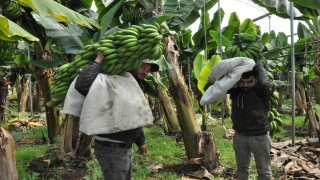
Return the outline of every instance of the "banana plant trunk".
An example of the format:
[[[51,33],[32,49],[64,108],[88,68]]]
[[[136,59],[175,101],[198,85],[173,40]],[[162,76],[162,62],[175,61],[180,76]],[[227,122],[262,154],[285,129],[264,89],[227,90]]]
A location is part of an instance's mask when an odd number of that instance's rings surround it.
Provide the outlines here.
[[[61,151],[62,154],[67,154],[72,157],[79,156],[89,156],[90,154],[90,147],[92,140],[92,136],[89,136],[83,133],[81,135],[79,139],[79,126],[80,118],[69,114],[67,114],[65,118],[64,131],[62,136]]]
[[[3,180],[17,180],[18,178],[16,167],[15,150],[15,143],[12,137],[6,130],[1,127],[0,128],[0,175],[0,179]]]
[[[41,110],[41,97],[40,88],[38,84],[36,84],[35,97],[33,103],[33,109],[36,113],[36,111],[40,112]]]
[[[285,91],[287,87],[283,86],[279,87],[278,86],[277,90],[279,94],[279,98],[277,107],[275,108],[282,110],[283,101],[284,99]]]
[[[316,83],[314,84],[313,84],[315,96],[315,100],[316,104],[320,104],[320,83]]]
[[[45,105],[45,112],[46,116],[48,133],[48,139],[49,139],[51,143],[53,143],[54,137],[58,134],[56,134],[59,127],[59,111],[57,107],[49,107]],[[48,93],[50,89],[50,85],[52,84],[52,80],[49,74],[50,69],[46,69],[38,67],[37,70],[37,81],[39,85],[43,99],[45,104],[51,99],[50,94]],[[39,57],[42,57],[44,51],[42,46],[39,42],[35,42],[35,46],[36,58],[37,60],[42,59]],[[51,57],[47,56],[43,56],[49,59],[51,59]]]
[[[170,91],[175,102],[176,108],[178,113],[178,117],[181,128],[184,144],[186,152],[188,159],[194,158],[198,157],[197,142],[197,134],[201,131],[199,126],[197,123],[191,100],[189,97],[187,87],[185,83],[184,78],[179,67],[178,62],[178,52],[175,50],[171,40],[169,38],[171,37],[167,37],[163,39],[165,47],[164,55],[167,61],[171,64],[172,68],[167,70],[169,81]]]
[[[299,77],[299,73],[297,73],[296,76],[296,86],[297,88],[295,93],[296,97],[297,111],[298,114],[301,115],[305,115],[307,106],[305,93],[305,88],[304,84],[300,81]]]
[[[15,86],[16,87],[17,99],[17,104],[19,105],[18,108],[18,112],[21,112],[20,105],[20,101],[21,103],[22,96],[24,89],[22,80],[21,76],[18,76],[17,79]]]
[[[29,88],[28,83],[30,82],[27,80],[22,84],[24,88],[23,89],[21,96],[21,98],[19,102],[19,112],[25,112],[26,110],[28,100]]]
[[[154,83],[156,87],[157,93],[158,91],[160,101],[161,103],[166,117],[169,134],[174,134],[180,132],[179,121],[176,115],[176,112],[175,112],[169,99],[169,97],[166,91],[157,85],[157,83]],[[160,73],[154,73],[154,76],[158,79],[156,80],[161,81],[159,74]]]

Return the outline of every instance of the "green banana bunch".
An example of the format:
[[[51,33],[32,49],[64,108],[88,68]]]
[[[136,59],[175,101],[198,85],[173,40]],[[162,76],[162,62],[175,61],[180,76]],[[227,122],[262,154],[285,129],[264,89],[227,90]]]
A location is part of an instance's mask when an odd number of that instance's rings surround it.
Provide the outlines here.
[[[16,41],[8,41],[0,39],[0,64],[3,65],[10,64],[14,63],[14,58],[17,51],[16,46]]]
[[[134,7],[130,5],[127,5],[122,7],[122,13],[121,20],[125,23],[123,24],[128,24],[132,25],[135,24],[135,25],[139,24],[145,20],[145,18],[146,12],[141,8],[134,8]]]
[[[255,41],[255,39],[252,35],[244,33],[240,33],[239,36],[240,41],[243,43],[254,43]]]
[[[7,17],[8,19],[13,20],[17,19],[18,18],[22,15],[22,11],[20,11],[19,5],[18,3],[14,1],[10,1],[7,6],[3,7],[2,11],[3,15]]]
[[[239,57],[246,57],[252,59],[256,61],[258,59],[263,59],[263,57],[260,45],[255,43],[255,39],[252,35],[244,33],[239,33],[241,34],[235,34],[233,38],[233,40],[229,41],[225,47],[225,53],[228,58]]]
[[[278,92],[274,91],[274,92],[271,97],[269,101],[268,119],[269,123],[270,131],[270,135],[271,137],[275,134],[280,132],[282,124],[282,119],[280,117],[280,113],[276,111],[275,107],[277,106],[279,98]]]
[[[246,51],[246,54],[250,54],[253,60],[254,59],[263,59],[263,57],[260,45],[255,43],[250,43],[248,44],[247,44],[244,50],[245,53]]]
[[[65,64],[59,67],[57,73],[53,78],[53,82],[50,89],[51,100],[46,105],[50,107],[58,106],[59,104],[63,103],[70,85],[74,79],[79,73],[81,69],[85,68],[90,62],[94,61],[96,55],[96,51],[99,51],[103,53],[105,57],[100,67],[100,72],[108,74],[118,75],[122,75],[126,72],[140,67],[142,63],[142,60],[147,59],[156,60],[161,57],[164,49],[164,45],[161,41],[163,37],[161,33],[159,35],[160,25],[156,23],[152,24],[133,25],[125,29],[120,29],[104,37],[98,42],[86,46],[78,52],[73,61],[70,63]]]

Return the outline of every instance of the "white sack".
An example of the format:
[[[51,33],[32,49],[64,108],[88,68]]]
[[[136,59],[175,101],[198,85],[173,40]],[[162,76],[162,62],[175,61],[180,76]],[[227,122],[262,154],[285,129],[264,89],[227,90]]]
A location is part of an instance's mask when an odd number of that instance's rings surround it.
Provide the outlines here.
[[[76,90],[74,86],[75,86],[75,84],[77,77],[76,77],[71,84],[69,88],[66,96],[65,101],[63,108],[63,113],[66,114],[74,115],[75,116],[80,117],[83,104],[85,97]]]
[[[210,82],[214,84],[208,88],[203,95],[200,101],[200,103],[202,106],[213,103],[219,100],[219,99],[223,99],[226,95],[228,90],[230,89],[240,80],[243,73],[252,70],[255,65],[255,61],[251,59],[243,57],[234,57],[236,58],[232,58],[219,61],[211,70],[208,78],[208,82]]]
[[[145,97],[140,87],[134,78],[130,73],[126,73],[125,76],[99,74],[91,86],[90,90],[83,103],[80,116],[80,131],[81,131],[88,135],[99,134],[107,134],[132,129],[153,124],[153,118],[151,110]],[[66,108],[73,104],[69,101],[68,103],[67,98],[64,107],[67,110],[72,108]],[[70,86],[70,88],[74,88],[74,86]],[[65,110],[62,111],[66,114]],[[69,95],[69,90],[67,95]]]

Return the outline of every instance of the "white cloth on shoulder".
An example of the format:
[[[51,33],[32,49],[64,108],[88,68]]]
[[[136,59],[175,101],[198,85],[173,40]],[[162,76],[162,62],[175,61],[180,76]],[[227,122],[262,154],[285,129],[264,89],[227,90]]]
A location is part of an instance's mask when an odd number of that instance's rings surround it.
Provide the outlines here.
[[[211,82],[213,85],[210,86],[205,92],[202,97],[200,101],[200,103],[202,106],[213,103],[219,100],[219,99],[223,99],[226,95],[228,90],[230,89],[240,80],[243,73],[252,70],[255,65],[255,61],[252,59],[247,58],[243,57],[234,57],[236,58],[232,58],[219,61],[210,71],[209,77],[208,78],[208,82]]]
[[[124,76],[114,75],[110,75],[99,73],[90,88],[88,95],[85,97],[82,95],[74,88],[75,80],[72,83],[68,91],[63,108],[63,113],[67,114],[71,114],[76,116],[80,116],[80,131],[88,135],[99,134],[106,134],[133,129],[153,124],[153,118],[151,110],[143,92],[137,82],[131,74],[127,72]]]

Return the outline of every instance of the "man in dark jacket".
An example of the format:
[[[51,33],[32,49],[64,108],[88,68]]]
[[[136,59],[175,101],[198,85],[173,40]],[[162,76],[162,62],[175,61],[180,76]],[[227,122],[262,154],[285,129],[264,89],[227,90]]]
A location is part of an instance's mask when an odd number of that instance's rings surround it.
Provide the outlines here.
[[[269,125],[267,112],[269,108],[269,104],[268,102],[273,92],[273,89],[270,84],[269,78],[262,65],[261,61],[258,61],[257,65],[253,69],[253,70],[242,74],[241,79],[237,82],[238,87],[230,89],[228,92],[230,95],[232,102],[232,114],[231,118],[233,123],[233,129],[236,131],[233,139],[233,148],[234,148],[237,166],[237,175],[240,180],[245,180],[249,179],[251,154],[252,153],[254,157],[257,169],[259,180],[271,180],[272,178],[270,153],[271,145],[269,133]]]
[[[131,147],[134,142],[138,147],[138,153],[144,156],[147,152],[147,147],[145,144],[145,140],[144,133],[141,127],[136,129],[128,130],[115,133],[107,134],[99,134],[95,136],[94,147],[94,152],[103,172],[105,180],[131,180],[132,160],[132,154]],[[75,83],[75,89],[80,93],[85,96],[88,94],[91,85],[99,74],[100,66],[105,56],[98,50],[96,59],[80,72]],[[137,69],[130,72],[137,81],[140,86],[143,79],[144,80],[149,72],[155,72],[159,70],[159,66],[155,64],[148,60],[144,60],[140,68]]]

